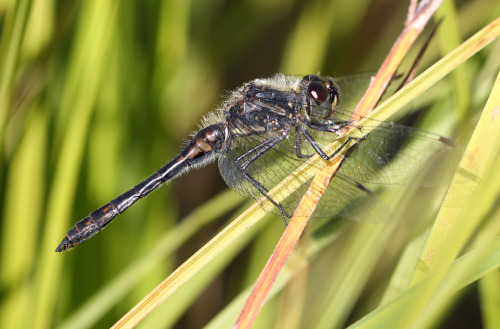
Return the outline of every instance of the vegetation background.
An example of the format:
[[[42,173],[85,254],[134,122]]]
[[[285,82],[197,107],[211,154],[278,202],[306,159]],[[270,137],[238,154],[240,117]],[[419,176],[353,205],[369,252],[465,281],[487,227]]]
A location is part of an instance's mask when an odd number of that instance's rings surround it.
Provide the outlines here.
[[[215,108],[227,92],[252,79],[281,73],[302,75],[319,72],[335,76],[377,69],[402,29],[409,3],[397,0],[229,1],[80,1],[21,0],[0,2],[1,35],[0,43],[0,328],[100,328],[109,327],[235,216],[244,199],[227,190],[215,164],[190,173],[164,187],[120,216],[110,227],[74,250],[60,254],[53,251],[68,229],[92,211],[141,181],[175,156],[205,113]],[[430,197],[423,204],[410,206],[403,224],[390,224],[391,230],[369,239],[357,230],[377,231],[386,224],[338,222],[326,224],[322,236],[311,234],[287,265],[285,277],[259,316],[256,328],[342,327],[357,321],[380,304],[407,244],[419,244],[440,206]],[[281,218],[269,216],[218,257],[141,324],[143,328],[198,328],[208,324],[233,323],[240,309],[230,303],[254,283],[284,229]],[[431,115],[417,117],[425,128],[459,140],[465,145],[498,72],[499,41],[466,62],[457,72],[420,102],[432,99]],[[444,20],[421,65],[427,67],[500,15],[500,3],[489,0],[447,1],[436,16]],[[500,324],[489,309],[499,306],[500,290],[488,296],[492,289],[473,284],[453,296],[432,323],[444,328],[468,328]],[[485,208],[484,228],[498,216],[498,209]],[[486,287],[500,287],[500,273],[496,269]],[[363,244],[375,254],[357,252]]]

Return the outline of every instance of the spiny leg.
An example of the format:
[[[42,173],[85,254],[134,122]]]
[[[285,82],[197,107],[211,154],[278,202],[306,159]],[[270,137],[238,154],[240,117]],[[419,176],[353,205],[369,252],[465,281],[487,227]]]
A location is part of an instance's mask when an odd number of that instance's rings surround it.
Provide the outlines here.
[[[288,134],[288,130],[283,130],[276,137],[267,140],[248,151],[243,154],[234,160],[237,167],[243,174],[246,179],[263,195],[275,206],[279,209],[285,225],[287,225],[286,219],[291,217],[284,209],[281,204],[272,199],[268,193],[269,191],[250,175],[247,170],[252,163],[262,156],[268,151],[285,139]],[[240,163],[247,157],[250,156],[250,158],[241,164]]]
[[[295,129],[295,148],[296,156],[300,159],[307,159],[313,156],[313,154],[303,154],[302,152],[301,145],[302,141],[300,135],[301,137],[300,131],[296,126]]]
[[[299,127],[300,131],[313,148],[323,159],[328,161],[334,157],[342,150],[352,141],[354,140],[359,142],[364,140],[367,138],[365,137],[360,137],[348,136],[346,140],[330,155],[328,155],[325,153],[314,139],[307,131],[304,127],[300,126]]]

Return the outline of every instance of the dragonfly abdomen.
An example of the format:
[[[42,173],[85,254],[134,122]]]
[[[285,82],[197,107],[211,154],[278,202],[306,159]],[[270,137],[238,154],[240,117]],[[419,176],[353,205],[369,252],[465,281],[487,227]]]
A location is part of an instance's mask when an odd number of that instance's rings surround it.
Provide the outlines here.
[[[215,124],[200,130],[190,143],[177,157],[148,178],[134,187],[88,215],[67,232],[66,236],[55,250],[61,252],[67,249],[70,249],[91,237],[108,225],[115,217],[123,212],[138,200],[146,196],[161,185],[177,177],[190,168],[194,166],[203,166],[215,158],[217,154],[221,153],[226,146],[228,141],[225,124]]]

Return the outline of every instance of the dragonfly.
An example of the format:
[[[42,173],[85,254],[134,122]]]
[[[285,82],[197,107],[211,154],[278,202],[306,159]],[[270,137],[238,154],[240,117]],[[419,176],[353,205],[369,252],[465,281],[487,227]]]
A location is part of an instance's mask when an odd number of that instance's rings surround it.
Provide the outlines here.
[[[335,78],[315,75],[293,76],[279,74],[274,77],[250,81],[231,93],[219,107],[207,115],[202,122],[202,129],[193,135],[189,143],[174,159],[143,181],[88,215],[69,230],[56,249],[57,253],[72,248],[93,236],[105,227],[117,216],[163,184],[171,181],[189,170],[201,167],[218,160],[219,171],[228,186],[241,195],[259,200],[266,211],[280,215],[286,224],[313,177],[301,177],[298,186],[283,189],[278,192],[279,198],[269,192],[295,170],[316,155],[325,163],[340,156],[342,161],[314,213],[314,217],[331,217],[341,215],[356,217],[354,208],[363,207],[362,203],[353,201],[367,197],[372,198],[373,192],[369,185],[411,185],[424,178],[423,167],[438,154],[445,155],[455,148],[454,142],[442,136],[411,127],[391,122],[383,122],[363,117],[363,127],[351,118],[354,107],[370,81],[370,74],[365,74]],[[383,212],[386,206],[380,202],[372,202],[374,211]],[[334,142],[338,145],[330,151],[325,147]],[[270,202],[271,207],[265,207],[262,200]],[[353,134],[344,134],[345,129],[350,129]],[[362,216],[369,216],[371,211],[364,211]],[[371,125],[374,129],[365,129]]]

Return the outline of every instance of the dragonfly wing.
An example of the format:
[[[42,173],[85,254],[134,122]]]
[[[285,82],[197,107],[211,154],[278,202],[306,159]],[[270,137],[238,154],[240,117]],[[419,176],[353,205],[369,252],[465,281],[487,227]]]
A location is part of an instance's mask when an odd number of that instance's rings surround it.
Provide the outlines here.
[[[414,128],[393,123],[383,122],[369,134],[365,138],[349,156],[340,170],[342,174],[360,182],[391,185],[434,185],[435,182],[423,180],[431,168],[441,160],[447,159],[457,154],[458,148],[450,141],[438,135]]]
[[[348,150],[341,166],[335,174],[317,207],[315,217],[340,217],[358,220],[375,219],[391,220],[394,216],[389,206],[379,198],[375,192],[379,187],[403,185],[410,186],[433,186],[443,181],[427,177],[430,171],[443,173],[435,166],[449,160],[459,153],[459,149],[450,141],[440,136],[407,126],[383,122],[349,151]]]

